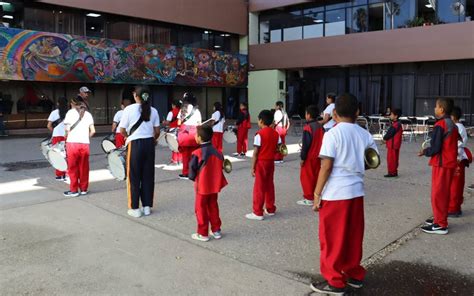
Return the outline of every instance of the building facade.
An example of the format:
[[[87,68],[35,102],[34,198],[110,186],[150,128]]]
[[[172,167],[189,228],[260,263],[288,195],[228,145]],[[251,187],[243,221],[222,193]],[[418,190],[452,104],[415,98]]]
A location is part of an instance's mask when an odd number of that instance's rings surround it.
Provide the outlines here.
[[[211,113],[213,103],[219,101],[226,104],[230,96],[233,102],[247,101],[247,75],[248,61],[247,54],[248,6],[244,1],[236,0],[219,1],[163,0],[158,1],[136,0],[131,4],[126,0],[103,1],[80,0],[74,1],[45,0],[41,1],[0,1],[2,24],[0,31],[0,92],[7,110],[7,127],[11,129],[45,127],[47,117],[59,97],[73,98],[77,95],[79,87],[85,85],[93,92],[90,100],[92,113],[98,125],[111,123],[113,115],[119,108],[124,91],[137,84],[148,84],[153,94],[153,105],[165,116],[173,99],[181,98],[184,92],[191,91],[196,94],[202,113],[207,116]]]
[[[252,0],[249,7],[249,55],[250,59],[249,86],[249,101],[251,110],[255,111],[265,108],[272,108],[277,100],[286,101],[289,113],[303,115],[304,107],[312,103],[324,107],[325,95],[329,92],[350,92],[356,95],[361,102],[362,113],[368,115],[382,113],[386,107],[399,108],[408,116],[432,114],[436,98],[442,96],[454,99],[456,104],[462,107],[470,124],[472,120],[469,114],[474,114],[474,23],[472,19],[474,12],[474,0],[355,0],[351,1],[333,0],[300,1],[294,0]]]

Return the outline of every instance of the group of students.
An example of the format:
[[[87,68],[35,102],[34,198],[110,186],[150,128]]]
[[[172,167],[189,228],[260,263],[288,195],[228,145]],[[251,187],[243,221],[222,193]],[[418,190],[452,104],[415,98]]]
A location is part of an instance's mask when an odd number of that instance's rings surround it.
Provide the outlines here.
[[[308,106],[305,111],[306,122],[302,136],[300,180],[304,198],[296,202],[300,205],[309,206],[319,213],[320,266],[325,282],[310,284],[315,292],[343,295],[347,286],[362,289],[365,271],[361,265],[364,228],[364,183],[365,167],[364,156],[366,149],[371,148],[378,151],[372,135],[368,131],[356,124],[356,119],[359,114],[358,98],[350,94],[342,94],[336,98],[331,94],[327,99],[328,106],[322,114],[322,120],[318,120],[319,114],[318,106]],[[218,194],[228,183],[223,173],[222,135],[224,118],[220,105],[216,104],[212,119],[207,123],[201,124],[201,115],[195,105],[194,96],[185,93],[182,107],[180,101],[175,101],[166,122],[171,127],[179,128],[181,132],[190,132],[194,126],[194,140],[197,146],[180,148],[181,156],[173,155],[172,160],[178,162],[182,159],[183,171],[181,177],[194,181],[197,230],[191,237],[202,242],[222,238],[221,220],[219,215]],[[467,137],[465,129],[459,122],[461,110],[453,105],[453,100],[441,98],[436,101],[435,115],[438,120],[433,129],[430,146],[417,155],[430,157],[432,169],[432,189],[431,200],[434,219],[428,219],[422,229],[425,233],[448,234],[448,215],[460,217],[464,182],[464,174],[468,156],[465,149]],[[127,148],[127,178],[128,214],[136,218],[150,214],[153,206],[155,146],[160,133],[159,111],[150,106],[150,93],[144,88],[136,86],[132,95],[135,102],[123,101],[123,111],[114,120],[114,131],[119,131]],[[281,102],[277,102],[275,112],[263,109],[258,116],[258,129],[253,142],[254,148],[251,163],[251,174],[254,179],[252,212],[244,216],[248,219],[260,221],[276,214],[274,179],[275,163],[281,162],[277,147],[284,142],[290,124]],[[60,107],[50,118],[52,123],[63,116],[71,187],[66,196],[77,196],[83,192],[87,194],[88,171],[89,139],[94,133],[93,120],[86,108],[87,100],[75,99],[72,103],[73,108],[65,113],[64,102],[60,101]],[[398,175],[398,161],[403,131],[399,122],[400,110],[393,110],[390,115],[392,124],[385,136],[389,178]],[[237,155],[247,152],[247,135],[250,128],[250,118],[246,105],[242,105],[237,123],[238,127]]]

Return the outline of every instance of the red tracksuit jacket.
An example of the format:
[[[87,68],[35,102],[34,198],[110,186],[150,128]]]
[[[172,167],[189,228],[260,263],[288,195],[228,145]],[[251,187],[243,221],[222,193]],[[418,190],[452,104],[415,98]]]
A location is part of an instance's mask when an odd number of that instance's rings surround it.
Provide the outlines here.
[[[306,123],[303,129],[302,147],[300,156],[302,160],[310,159],[314,158],[319,160],[319,154],[322,143],[322,139],[324,134],[324,130],[322,126],[315,120],[311,120]]]
[[[201,147],[193,151],[190,163],[189,179],[195,181],[195,189],[198,194],[205,195],[218,193],[228,184],[223,172],[223,161],[225,157],[215,149],[210,142],[201,145]]]
[[[458,151],[457,142],[459,137],[459,133],[457,128],[453,121],[447,117],[437,121],[434,126],[431,141],[431,146],[424,151],[425,155],[431,157],[429,164],[431,166],[449,168],[456,168],[457,164],[457,157]]]
[[[277,149],[279,134],[273,128],[269,127],[264,127],[255,134],[260,135],[261,139],[261,145],[259,148],[257,159],[260,160],[274,160],[275,153]]]
[[[171,128],[175,128],[178,127],[178,117],[180,110],[179,108],[174,108],[171,110],[173,118],[169,124],[170,129]]]
[[[392,124],[383,138],[386,142],[386,148],[389,149],[399,150],[401,146],[402,141],[403,129],[401,124],[398,120],[393,122],[392,123]]]

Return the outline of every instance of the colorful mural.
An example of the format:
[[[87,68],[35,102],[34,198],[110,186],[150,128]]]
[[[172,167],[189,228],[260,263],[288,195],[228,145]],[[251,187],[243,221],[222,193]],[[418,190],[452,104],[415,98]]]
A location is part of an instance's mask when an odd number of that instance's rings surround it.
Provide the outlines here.
[[[248,60],[246,55],[231,54],[225,52],[165,45],[145,44],[117,40],[82,37],[62,34],[6,28],[0,28],[0,79],[13,80],[72,82],[168,84],[184,85],[234,87],[247,86],[247,68]]]

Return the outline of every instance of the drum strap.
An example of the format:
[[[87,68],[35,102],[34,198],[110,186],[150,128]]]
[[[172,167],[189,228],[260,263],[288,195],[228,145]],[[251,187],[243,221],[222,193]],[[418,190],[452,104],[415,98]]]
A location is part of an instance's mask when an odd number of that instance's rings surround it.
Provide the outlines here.
[[[193,108],[190,114],[183,119],[182,124],[183,124],[187,121],[194,115],[196,108]]]
[[[140,118],[132,127],[130,131],[129,137],[130,136],[138,129],[138,127],[142,124],[143,120],[140,116]]]
[[[82,118],[79,118],[71,127],[69,131],[70,132],[79,124]]]
[[[220,114],[220,117],[218,121],[214,122],[213,126],[215,126],[220,123],[223,119],[224,117],[223,118],[222,113],[218,113]]]
[[[55,128],[62,122],[63,122],[63,119],[60,118],[58,119],[53,122],[52,123],[52,127]]]

